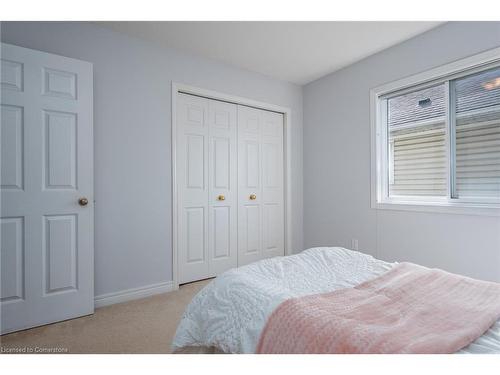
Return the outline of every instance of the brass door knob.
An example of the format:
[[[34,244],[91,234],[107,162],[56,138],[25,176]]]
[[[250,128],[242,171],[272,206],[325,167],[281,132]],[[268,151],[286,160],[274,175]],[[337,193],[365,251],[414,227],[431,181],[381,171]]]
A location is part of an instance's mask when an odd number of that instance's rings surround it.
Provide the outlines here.
[[[223,195],[219,195],[217,199],[220,201],[224,201],[225,200],[225,196]]]
[[[255,200],[257,198],[255,194],[251,194],[249,198],[251,199],[249,200]]]
[[[83,197],[79,199],[78,202],[80,206],[86,206],[88,203],[88,199],[84,197]]]

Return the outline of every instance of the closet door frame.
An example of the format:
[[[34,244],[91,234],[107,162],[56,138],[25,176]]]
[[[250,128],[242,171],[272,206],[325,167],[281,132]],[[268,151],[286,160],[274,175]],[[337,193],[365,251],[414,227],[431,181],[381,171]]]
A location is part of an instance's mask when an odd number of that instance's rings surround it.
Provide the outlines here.
[[[279,113],[283,114],[284,128],[283,140],[284,162],[284,208],[285,214],[284,220],[285,234],[284,239],[285,255],[291,255],[293,252],[292,239],[292,214],[291,175],[292,138],[291,125],[291,112],[290,108],[279,106],[250,99],[192,86],[176,82],[172,82],[171,99],[172,130],[171,137],[171,163],[172,185],[172,224],[171,228],[172,238],[172,267],[174,288],[179,288],[178,255],[178,202],[177,179],[177,119],[176,115],[177,107],[177,98],[179,93],[188,94],[231,103]]]

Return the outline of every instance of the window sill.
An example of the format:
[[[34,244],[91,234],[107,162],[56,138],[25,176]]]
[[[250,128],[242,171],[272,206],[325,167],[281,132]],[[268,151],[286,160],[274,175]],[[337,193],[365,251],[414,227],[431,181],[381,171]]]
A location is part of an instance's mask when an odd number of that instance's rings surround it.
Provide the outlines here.
[[[500,217],[500,206],[495,204],[481,204],[458,202],[434,202],[394,200],[385,200],[387,201],[372,202],[372,208],[386,210],[409,211],[423,212],[442,213],[450,214],[473,215]]]

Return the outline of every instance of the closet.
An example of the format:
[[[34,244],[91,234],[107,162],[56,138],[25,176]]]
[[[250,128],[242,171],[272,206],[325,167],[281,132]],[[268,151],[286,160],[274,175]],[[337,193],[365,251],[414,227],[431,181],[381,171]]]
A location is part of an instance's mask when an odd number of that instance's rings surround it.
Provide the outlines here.
[[[182,93],[177,93],[176,124],[176,203],[177,252],[178,280],[180,284],[215,276],[231,268],[244,265],[265,258],[284,255],[284,193],[283,114]]]

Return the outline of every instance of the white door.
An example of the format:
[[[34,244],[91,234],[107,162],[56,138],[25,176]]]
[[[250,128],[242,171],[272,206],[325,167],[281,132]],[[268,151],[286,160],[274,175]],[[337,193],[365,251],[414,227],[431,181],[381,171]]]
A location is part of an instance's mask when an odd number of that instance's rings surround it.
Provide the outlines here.
[[[177,167],[178,215],[177,221],[178,233],[178,257],[179,283],[185,283],[214,276],[237,265],[236,240],[237,236],[236,195],[237,184],[236,117],[236,105],[185,94],[178,94],[177,107]]]
[[[261,110],[243,106],[238,106],[238,203],[238,265],[241,266],[262,259],[262,178],[261,174],[262,167],[261,134],[262,130],[263,114]]]
[[[266,258],[284,255],[284,177],[283,126],[283,114],[267,111],[263,111],[262,144],[262,226],[263,242],[262,244],[263,258]]]
[[[179,94],[177,100],[177,165],[178,217],[177,221],[178,227],[178,257],[179,283],[184,283],[209,277],[208,234],[208,185],[207,181],[208,171],[208,101],[203,98],[183,94]]]
[[[283,190],[283,115],[276,113],[238,105],[238,193],[239,197],[238,216],[238,267],[261,259],[275,256],[284,255],[284,213]]]
[[[209,105],[209,148],[208,152],[209,188],[209,264],[210,276],[215,276],[229,269],[237,266],[237,129],[237,109],[236,105],[208,99]]]
[[[1,65],[1,313],[1,332],[4,333],[93,313],[94,308],[93,265],[93,170],[92,127],[93,75],[90,63],[10,45],[2,44]]]

